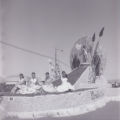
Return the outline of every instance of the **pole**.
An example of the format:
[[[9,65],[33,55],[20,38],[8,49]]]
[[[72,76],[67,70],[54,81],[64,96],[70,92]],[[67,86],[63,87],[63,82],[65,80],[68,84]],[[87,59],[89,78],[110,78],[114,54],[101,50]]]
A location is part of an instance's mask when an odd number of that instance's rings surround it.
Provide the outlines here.
[[[57,61],[57,49],[55,47],[55,79],[57,75],[56,73],[56,69]]]
[[[57,72],[58,72],[57,69],[58,71],[58,66],[59,66],[58,62],[57,53],[58,51],[63,52],[63,50],[55,48],[55,78],[57,78],[59,76]]]

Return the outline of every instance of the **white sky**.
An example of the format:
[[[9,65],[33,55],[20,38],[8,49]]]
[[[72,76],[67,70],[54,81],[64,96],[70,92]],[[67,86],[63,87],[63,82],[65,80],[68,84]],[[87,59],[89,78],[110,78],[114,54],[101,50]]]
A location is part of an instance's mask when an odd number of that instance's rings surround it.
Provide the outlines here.
[[[68,64],[69,64],[70,51],[75,41],[79,38],[86,35],[91,36],[95,32],[98,34],[101,28],[101,27],[105,26],[105,33],[101,43],[107,56],[107,61],[108,61],[105,74],[108,79],[116,79],[120,78],[120,74],[118,72],[118,66],[119,62],[118,57],[118,41],[116,41],[120,38],[118,35],[119,30],[118,27],[118,20],[117,22],[118,15],[117,6],[118,8],[117,1],[119,0],[2,0],[2,8],[3,12],[2,17],[2,40],[19,46],[25,48],[42,53],[43,54],[48,55],[54,57],[54,51],[55,47],[59,48],[64,50],[64,52],[59,54],[58,58]],[[10,48],[3,46],[4,55],[3,58],[4,71],[3,74],[6,75],[15,75],[20,73],[18,72],[22,72],[28,75],[34,70],[39,76],[43,76],[43,75],[48,69],[48,59],[42,58],[43,57],[34,56],[28,53],[21,52],[21,51]],[[68,72],[71,70],[66,67],[62,67]]]

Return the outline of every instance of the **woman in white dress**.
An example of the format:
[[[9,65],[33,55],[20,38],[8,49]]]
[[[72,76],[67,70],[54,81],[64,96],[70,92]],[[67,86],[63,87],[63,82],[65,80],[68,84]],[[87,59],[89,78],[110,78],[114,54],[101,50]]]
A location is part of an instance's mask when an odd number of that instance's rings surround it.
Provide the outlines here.
[[[65,71],[62,71],[62,76],[61,81],[62,81],[61,85],[59,85],[56,89],[57,92],[65,92],[70,90],[73,91],[74,90],[74,86],[69,83],[68,80],[67,75]]]
[[[55,92],[56,90],[52,83],[53,81],[53,80],[50,76],[49,72],[46,72],[45,75],[45,80],[43,85],[42,86],[43,90],[47,92]]]
[[[19,81],[14,87],[11,91],[11,93],[16,93],[17,91],[18,89],[18,91],[26,86],[26,79],[25,81],[24,76],[21,72],[21,74],[19,74]]]

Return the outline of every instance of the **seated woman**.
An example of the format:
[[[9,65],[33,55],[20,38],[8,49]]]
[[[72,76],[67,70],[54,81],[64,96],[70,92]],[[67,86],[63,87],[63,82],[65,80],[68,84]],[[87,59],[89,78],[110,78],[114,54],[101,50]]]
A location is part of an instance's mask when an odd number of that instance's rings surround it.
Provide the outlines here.
[[[17,91],[21,89],[25,86],[26,86],[26,79],[25,81],[24,76],[21,72],[21,74],[19,74],[19,81],[11,91],[12,93],[16,93]]]
[[[43,90],[47,92],[55,92],[56,91],[55,88],[52,83],[53,80],[50,78],[49,72],[46,72],[45,75],[45,80],[43,85],[42,86]]]
[[[62,84],[57,87],[56,86],[56,91],[59,92],[73,91],[74,90],[74,86],[72,85],[68,82],[68,78],[66,72],[64,71],[62,71],[62,79],[61,77]]]
[[[45,79],[44,83],[45,85],[50,84],[52,83],[52,79],[50,77],[49,72],[46,72],[45,75]]]
[[[30,82],[29,80],[30,84],[29,82],[31,88],[36,89],[36,90],[41,88],[42,83],[40,83],[38,79],[36,77],[36,73],[34,72],[32,72]]]

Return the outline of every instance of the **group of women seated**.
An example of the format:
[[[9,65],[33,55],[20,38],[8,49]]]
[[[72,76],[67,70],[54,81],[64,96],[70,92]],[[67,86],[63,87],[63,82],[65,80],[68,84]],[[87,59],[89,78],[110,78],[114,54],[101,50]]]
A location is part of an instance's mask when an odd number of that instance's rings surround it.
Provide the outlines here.
[[[53,92],[59,93],[60,92],[72,91],[74,90],[74,86],[69,83],[67,75],[65,71],[62,71],[61,79],[59,80],[61,80],[61,84],[59,86],[55,86],[53,85],[53,81],[50,77],[49,72],[46,72],[45,76],[45,80],[43,81],[39,81],[41,80],[37,79],[35,72],[32,72],[31,77],[30,79],[25,79],[24,75],[22,74],[19,75],[19,80],[12,90],[11,92],[13,93],[24,94],[40,93],[43,91],[50,93]]]

